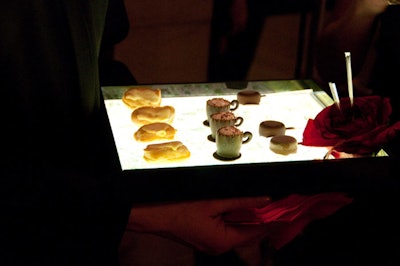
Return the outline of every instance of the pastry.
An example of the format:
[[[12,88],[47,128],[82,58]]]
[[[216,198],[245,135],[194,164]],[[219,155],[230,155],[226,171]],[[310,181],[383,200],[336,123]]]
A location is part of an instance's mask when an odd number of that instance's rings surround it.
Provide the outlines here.
[[[145,107],[140,107],[134,110],[131,115],[131,118],[134,123],[138,125],[144,125],[153,123],[158,122],[164,122],[170,124],[171,124],[173,120],[175,115],[175,111],[174,107],[170,106],[161,106],[157,107],[147,106],[143,106]]]
[[[178,141],[173,141],[169,142],[148,145],[144,150],[144,160],[151,162],[168,162],[181,160],[186,159],[190,157],[190,152],[187,148],[182,142]]]
[[[160,106],[161,102],[161,91],[160,89],[156,89],[141,87],[143,88],[131,88],[126,91],[125,92],[122,98],[122,101],[129,107],[133,109],[144,106]]]
[[[279,135],[284,135],[286,131],[286,127],[285,126],[282,122],[271,120],[267,120],[262,122],[261,122],[259,126],[259,134],[260,136],[269,137]]]
[[[176,129],[167,123],[161,122],[154,122],[156,123],[147,124],[142,126],[134,133],[134,137],[136,141],[145,142],[159,140],[171,140],[175,137]]]
[[[270,143],[270,149],[274,152],[279,154],[286,155],[297,152],[297,148],[298,144],[297,140],[294,137],[286,135],[279,135],[271,138]]]
[[[238,100],[240,104],[259,104],[261,99],[261,94],[257,91],[249,89],[247,89],[245,90],[239,91],[237,94],[237,100]]]

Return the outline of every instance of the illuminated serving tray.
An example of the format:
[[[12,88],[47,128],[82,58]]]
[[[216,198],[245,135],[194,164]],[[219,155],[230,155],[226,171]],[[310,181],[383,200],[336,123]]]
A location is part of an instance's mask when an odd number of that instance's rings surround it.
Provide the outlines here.
[[[213,154],[216,149],[216,143],[207,139],[211,132],[209,127],[203,124],[206,117],[206,102],[211,96],[180,97],[162,98],[162,105],[169,105],[175,108],[175,118],[171,125],[178,130],[174,140],[179,140],[192,152],[189,159],[177,162],[149,163],[143,159],[143,150],[149,143],[138,142],[133,137],[134,132],[140,128],[131,121],[132,110],[125,105],[120,99],[106,100],[106,104],[121,164],[123,170],[151,168],[213,165],[224,164],[255,163],[265,162],[292,161],[322,159],[327,152],[328,148],[309,147],[299,144],[297,153],[288,155],[276,154],[269,149],[270,138],[259,136],[258,131],[259,124],[265,120],[275,120],[283,122],[286,126],[294,129],[287,129],[287,134],[295,137],[300,144],[302,140],[302,134],[308,119],[312,118],[325,107],[315,96],[312,90],[303,90],[299,91],[264,94],[259,105],[241,105],[233,113],[244,118],[243,124],[239,128],[243,131],[249,131],[253,133],[253,139],[248,143],[242,146],[240,158],[230,161],[222,161],[214,158]],[[224,99],[231,100],[236,99],[236,95],[224,95]],[[156,141],[150,143],[157,143],[166,141]]]
[[[210,196],[222,195],[226,192],[236,195],[239,188],[240,194],[257,193],[260,184],[268,184],[268,193],[284,194],[289,191],[321,189],[321,185],[327,182],[335,187],[331,179],[342,180],[327,170],[334,167],[339,175],[348,170],[349,160],[343,162],[337,159],[323,160],[330,147],[310,147],[301,145],[302,135],[308,119],[312,119],[325,107],[333,103],[330,97],[324,92],[315,87],[313,82],[297,81],[277,81],[261,82],[250,82],[247,87],[259,91],[263,96],[259,105],[241,105],[233,113],[244,118],[244,123],[238,127],[243,131],[253,132],[253,138],[249,143],[242,145],[240,158],[230,161],[221,161],[212,156],[216,149],[216,143],[207,139],[211,129],[203,124],[206,118],[206,101],[214,97],[222,97],[228,100],[236,99],[237,89],[230,89],[223,83],[202,84],[148,85],[162,90],[162,105],[172,105],[176,112],[174,121],[170,124],[178,130],[174,139],[182,142],[191,152],[190,158],[176,162],[161,163],[147,162],[143,156],[146,145],[165,141],[145,142],[137,142],[132,135],[139,127],[131,121],[132,110],[121,101],[122,93],[129,87],[103,87],[106,108],[121,166],[134,185],[145,190],[136,191],[143,199],[143,194],[169,199],[173,198],[178,194],[184,198],[193,196],[195,191],[203,197],[204,193]],[[288,155],[279,155],[269,149],[270,138],[259,136],[259,124],[265,120],[275,120],[283,122],[289,129],[285,133],[296,138],[299,143],[297,153]],[[352,178],[361,178],[368,169],[363,162],[351,160]],[[311,175],[303,178],[301,184],[296,180],[303,170]],[[322,170],[325,177],[322,183],[315,181],[315,175],[322,175]],[[248,171],[263,176],[269,176],[264,180],[256,175],[249,175]],[[234,175],[244,175],[247,182],[243,183],[243,176],[238,179]],[[343,183],[339,182],[335,185],[342,187]],[[279,186],[279,193],[274,186]],[[378,170],[384,175],[386,171]],[[288,188],[282,190],[283,185]]]

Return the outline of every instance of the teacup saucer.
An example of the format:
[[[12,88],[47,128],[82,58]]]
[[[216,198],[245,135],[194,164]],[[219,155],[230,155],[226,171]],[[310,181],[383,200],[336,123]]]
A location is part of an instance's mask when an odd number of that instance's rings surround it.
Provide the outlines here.
[[[215,138],[213,138],[211,134],[207,136],[207,139],[210,141],[215,142]]]
[[[240,158],[241,156],[241,154],[239,154],[239,156],[232,158],[226,158],[219,155],[215,152],[213,153],[213,157],[219,160],[224,161],[232,161]]]

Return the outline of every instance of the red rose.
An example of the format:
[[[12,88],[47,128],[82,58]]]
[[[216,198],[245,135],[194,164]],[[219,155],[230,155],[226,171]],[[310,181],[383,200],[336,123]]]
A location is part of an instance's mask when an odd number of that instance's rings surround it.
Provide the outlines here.
[[[383,145],[392,139],[400,129],[400,122],[393,125],[389,124],[392,110],[389,99],[378,96],[368,96],[364,97],[356,97],[353,104],[351,108],[349,98],[342,98],[340,104],[340,110],[336,104],[325,108],[316,116],[314,120],[309,120],[303,133],[303,145],[312,146],[334,146],[335,150],[348,153],[359,154],[369,154],[379,151]]]

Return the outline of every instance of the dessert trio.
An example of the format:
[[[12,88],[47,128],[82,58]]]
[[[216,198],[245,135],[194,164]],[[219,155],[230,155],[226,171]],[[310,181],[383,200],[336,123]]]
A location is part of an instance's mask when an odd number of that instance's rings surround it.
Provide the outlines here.
[[[184,160],[190,157],[190,152],[186,146],[180,141],[174,140],[177,130],[172,125],[175,115],[175,107],[167,105],[162,107],[162,99],[161,90],[152,88],[142,87],[134,87],[125,91],[122,98],[123,103],[132,110],[131,117],[132,122],[140,128],[133,134],[134,140],[140,142],[149,142],[162,141],[159,143],[151,143],[145,147],[143,158],[149,162],[163,162]],[[213,156],[220,160],[234,160],[240,158],[240,150],[242,145],[251,141],[253,134],[248,131],[242,131],[238,128],[243,122],[245,118],[235,115],[234,111],[239,108],[239,105],[252,104],[259,105],[262,95],[255,90],[245,89],[237,92],[237,100],[229,101],[223,98],[219,97],[209,99],[206,103],[206,108],[207,119],[203,122],[204,126],[210,127],[212,133],[207,137],[208,140],[216,143],[216,150]],[[267,120],[259,123],[259,135],[270,139],[270,150],[278,154],[286,155],[297,152],[297,147],[298,143],[295,137],[285,135],[287,127],[281,121]]]

